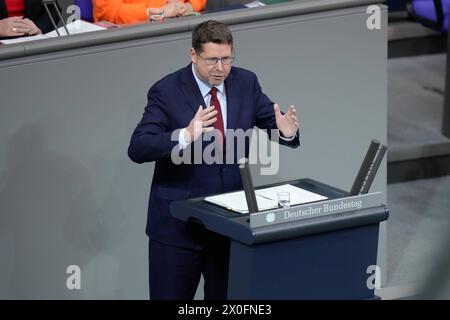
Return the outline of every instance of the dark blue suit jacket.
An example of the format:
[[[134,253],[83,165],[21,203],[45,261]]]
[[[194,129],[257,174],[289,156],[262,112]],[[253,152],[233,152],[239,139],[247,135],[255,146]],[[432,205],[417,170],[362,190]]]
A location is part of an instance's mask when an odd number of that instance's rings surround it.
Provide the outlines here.
[[[185,248],[202,249],[205,243],[214,242],[214,236],[197,224],[183,222],[172,217],[169,211],[171,201],[209,195],[243,188],[236,159],[233,164],[185,164],[175,165],[171,159],[172,148],[177,148],[178,141],[171,141],[172,131],[187,127],[200,105],[204,106],[204,100],[192,73],[192,66],[188,66],[167,76],[153,85],[148,92],[148,103],[142,118],[133,133],[128,151],[129,158],[137,163],[156,161],[149,201],[146,232],[150,238],[167,244]],[[256,126],[262,129],[276,129],[273,102],[262,92],[255,73],[233,66],[225,82],[225,88],[227,100],[227,129],[241,129],[246,130]],[[298,133],[296,138],[288,143],[280,139],[280,143],[295,147],[299,146]],[[245,153],[248,157],[248,140],[245,147]]]

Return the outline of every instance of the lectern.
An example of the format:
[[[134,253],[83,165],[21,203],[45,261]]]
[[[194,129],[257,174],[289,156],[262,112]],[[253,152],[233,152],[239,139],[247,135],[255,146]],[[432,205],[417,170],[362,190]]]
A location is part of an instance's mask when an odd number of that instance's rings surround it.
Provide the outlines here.
[[[231,238],[228,287],[228,299],[281,299],[285,300],[302,299],[371,299],[376,298],[369,279],[372,274],[370,270],[377,264],[377,255],[379,223],[388,218],[388,211],[384,204],[378,203],[333,213],[328,212],[317,215],[308,215],[280,223],[271,224],[277,214],[282,217],[284,209],[277,209],[272,212],[267,211],[267,224],[251,226],[251,220],[254,214],[240,214],[202,200],[205,198],[195,198],[190,200],[172,202],[170,209],[173,216],[184,221],[193,220],[204,225],[207,229]],[[349,199],[347,192],[311,179],[300,179],[261,187],[269,187],[288,183],[298,187],[327,197],[329,202]],[[265,212],[258,212],[258,218],[264,218]],[[310,205],[320,206],[322,202],[317,202]],[[295,205],[288,210],[296,210]]]

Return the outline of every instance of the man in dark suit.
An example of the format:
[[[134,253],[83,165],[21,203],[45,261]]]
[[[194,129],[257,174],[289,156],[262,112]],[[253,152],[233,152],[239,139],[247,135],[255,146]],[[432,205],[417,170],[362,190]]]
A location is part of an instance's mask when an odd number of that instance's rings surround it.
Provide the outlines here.
[[[29,36],[39,34],[44,34],[55,29],[41,1],[42,0],[0,0],[0,39],[7,38],[13,38],[23,36]],[[59,17],[53,5],[49,5],[48,7],[56,24],[59,24]]]
[[[298,127],[295,107],[291,106],[286,114],[282,114],[278,105],[271,102],[262,91],[255,74],[249,71],[231,66],[234,59],[232,35],[227,26],[217,21],[207,21],[196,26],[193,31],[190,55],[192,64],[164,78],[153,85],[148,92],[148,103],[142,118],[133,133],[128,151],[129,157],[136,163],[156,161],[150,196],[146,231],[149,237],[149,279],[151,299],[193,299],[202,273],[205,281],[204,291],[206,299],[225,299],[227,294],[229,240],[206,230],[199,224],[182,222],[172,217],[168,207],[172,201],[242,189],[241,179],[237,162],[236,150],[228,147],[230,143],[228,133],[235,129],[249,130],[255,126],[268,130],[279,129],[282,138],[279,143],[295,147],[299,146]],[[175,164],[174,156],[187,153],[189,158],[195,158],[196,143],[200,143],[200,153],[215,142],[217,156],[224,161]],[[215,139],[204,138],[213,131]],[[248,155],[249,145],[247,140],[244,153]]]

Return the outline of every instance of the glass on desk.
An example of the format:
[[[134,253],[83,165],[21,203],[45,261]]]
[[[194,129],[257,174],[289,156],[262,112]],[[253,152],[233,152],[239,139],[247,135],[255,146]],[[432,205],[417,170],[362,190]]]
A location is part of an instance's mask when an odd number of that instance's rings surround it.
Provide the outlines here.
[[[290,193],[288,192],[279,192],[277,193],[278,201],[278,208],[286,208],[290,207]]]

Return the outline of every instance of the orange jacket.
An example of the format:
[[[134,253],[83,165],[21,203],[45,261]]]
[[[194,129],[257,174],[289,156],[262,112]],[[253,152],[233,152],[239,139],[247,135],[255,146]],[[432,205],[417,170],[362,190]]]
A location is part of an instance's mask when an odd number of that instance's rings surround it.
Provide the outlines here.
[[[93,0],[93,9],[94,21],[98,21],[105,20],[117,24],[123,24],[148,21],[147,8],[158,8],[164,6],[167,2],[167,0]],[[195,11],[199,11],[203,9],[206,3],[206,0],[181,0],[179,1],[189,2]]]

